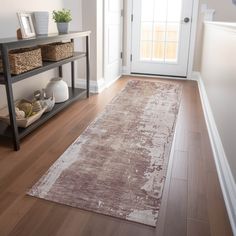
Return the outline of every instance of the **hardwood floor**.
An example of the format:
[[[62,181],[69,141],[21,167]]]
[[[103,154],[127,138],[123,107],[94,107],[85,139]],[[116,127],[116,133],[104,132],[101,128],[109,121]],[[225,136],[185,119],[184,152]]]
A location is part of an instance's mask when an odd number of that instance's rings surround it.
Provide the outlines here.
[[[173,157],[170,161],[157,228],[151,227],[85,211],[27,196],[26,192],[45,172],[63,152],[81,133],[89,124],[104,108],[107,103],[123,88],[130,77],[124,77],[99,95],[94,95],[89,99],[84,99],[73,104],[23,140],[20,152],[13,152],[8,142],[0,141],[0,236],[37,236],[141,236],[210,236],[228,236],[232,234],[217,175],[203,114],[196,82],[190,81],[175,81],[183,85],[183,93],[176,131],[175,142],[173,150]]]

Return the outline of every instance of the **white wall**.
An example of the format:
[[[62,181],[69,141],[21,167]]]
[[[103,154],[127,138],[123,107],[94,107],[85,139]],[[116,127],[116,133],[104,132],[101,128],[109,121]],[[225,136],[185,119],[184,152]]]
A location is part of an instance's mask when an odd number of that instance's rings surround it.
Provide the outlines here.
[[[71,10],[72,16],[72,20],[70,23],[70,31],[82,31],[82,0],[63,0],[63,4],[64,8],[69,9]],[[75,62],[75,72],[76,78],[84,78],[85,76],[85,59],[81,59]],[[75,39],[74,43],[75,51],[83,51],[84,49],[83,44],[83,40],[79,39]],[[63,73],[66,77],[67,75],[67,79],[65,78],[67,81],[69,85],[70,83],[70,65],[64,65],[63,68]]]
[[[57,32],[56,24],[53,22],[51,14],[53,10],[58,10],[64,8],[71,9],[73,21],[70,24],[70,29],[75,31],[82,30],[82,6],[81,0],[73,1],[75,0],[55,0],[51,1],[45,0],[36,1],[28,0],[1,0],[0,13],[0,38],[11,37],[16,37],[16,31],[19,26],[18,20],[16,16],[16,12],[25,11],[50,11],[49,33]],[[15,83],[13,87],[15,99],[22,98],[30,95],[34,91],[45,87],[49,79],[53,77],[58,75],[57,70],[51,70],[51,71],[43,73],[28,79]],[[0,107],[6,106],[6,98],[4,86],[0,86],[0,92],[1,96],[0,103]],[[64,74],[64,79],[70,84],[70,74],[69,65],[65,65],[67,66],[63,66]],[[78,73],[83,74],[84,70],[82,63],[78,63],[76,70]],[[81,42],[75,41],[76,49],[77,50],[82,48]]]
[[[235,64],[236,58],[236,23],[226,23],[206,22],[204,25],[203,50],[202,55],[200,77],[200,93],[202,96],[203,107],[205,112],[208,129],[214,154],[218,174],[225,202],[232,228],[233,235],[236,235],[236,209],[235,205],[236,199],[236,147],[235,143],[236,137],[236,127],[235,123],[236,119],[236,108],[235,104],[236,98],[236,68]]]
[[[103,79],[104,77],[104,38],[104,1],[102,0],[97,0],[97,32],[96,30],[97,38],[97,80]]]
[[[96,81],[103,79],[103,25],[103,7],[104,5],[103,0],[82,0],[82,15],[83,26],[83,30],[90,30],[92,31],[91,36],[91,46],[90,50],[91,60],[91,80]]]
[[[199,15],[198,26],[196,42],[195,51],[194,64],[194,68],[195,72],[200,70],[201,62],[202,49],[203,33],[203,13],[201,13],[201,4],[207,4],[208,9],[215,9],[214,20],[215,21],[217,21],[236,22],[236,5],[232,4],[232,0],[220,1],[222,0],[200,0]]]
[[[208,7],[216,10],[215,15],[215,20],[218,21],[226,21],[231,22],[236,21],[236,4],[235,6],[232,2],[232,0],[226,0],[222,1],[216,0],[200,0],[201,3],[207,3]]]
[[[0,36],[1,38],[6,37],[12,37],[16,36],[16,29],[19,28],[19,24],[16,16],[16,12],[25,11],[37,11],[44,10],[51,12],[55,9],[59,9],[63,7],[62,2],[64,0],[57,0],[53,1],[43,0],[38,1],[24,0],[18,1],[20,0],[1,0],[0,15],[0,26],[1,31],[0,32]],[[56,32],[56,27],[53,21],[50,16],[50,32]]]
[[[83,11],[82,17],[83,25],[82,29],[85,31],[90,30],[92,31],[91,36],[90,47],[91,59],[90,61],[93,66],[92,66],[90,74],[92,80],[96,80],[97,76],[96,77],[97,72],[96,64],[97,59],[97,55],[96,51],[97,49],[96,42],[97,38],[96,31],[96,16],[97,18],[96,9],[96,0],[82,0],[82,13]]]
[[[201,75],[208,97],[213,114],[228,161],[236,182],[236,160],[235,156],[236,152],[236,147],[235,143],[236,137],[236,108],[235,104],[236,98],[236,68],[235,64],[236,58],[236,23],[233,29],[207,24],[204,31],[203,50],[201,66]]]
[[[51,12],[55,9],[59,9],[63,7],[63,3],[62,0],[49,1],[47,0],[34,1],[30,0],[1,0],[0,15],[0,38],[11,37],[16,37],[16,31],[19,26],[18,20],[16,16],[16,12],[23,11],[36,11],[45,10]],[[14,84],[14,91],[15,99],[21,98],[31,94],[33,91],[46,86],[48,79],[49,79],[56,75],[54,71],[50,71],[28,79]],[[0,86],[0,92],[1,96],[0,103],[0,107],[3,107],[6,103],[6,98],[4,86]],[[49,32],[56,32],[56,26],[50,16]]]

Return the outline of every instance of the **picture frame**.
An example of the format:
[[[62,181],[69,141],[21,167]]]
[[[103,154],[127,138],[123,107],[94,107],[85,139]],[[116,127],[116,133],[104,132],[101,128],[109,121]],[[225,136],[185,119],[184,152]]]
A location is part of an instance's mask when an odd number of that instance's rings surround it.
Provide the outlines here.
[[[32,13],[22,12],[18,12],[17,14],[20,25],[20,27],[22,38],[28,38],[35,37],[36,35],[33,23],[32,17]]]

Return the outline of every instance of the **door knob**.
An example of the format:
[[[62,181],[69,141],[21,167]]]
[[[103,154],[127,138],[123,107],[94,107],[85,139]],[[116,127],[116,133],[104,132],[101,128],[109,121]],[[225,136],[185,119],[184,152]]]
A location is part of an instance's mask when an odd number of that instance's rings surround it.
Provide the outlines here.
[[[189,17],[185,17],[183,21],[185,22],[183,23],[187,23],[190,22],[190,18]]]

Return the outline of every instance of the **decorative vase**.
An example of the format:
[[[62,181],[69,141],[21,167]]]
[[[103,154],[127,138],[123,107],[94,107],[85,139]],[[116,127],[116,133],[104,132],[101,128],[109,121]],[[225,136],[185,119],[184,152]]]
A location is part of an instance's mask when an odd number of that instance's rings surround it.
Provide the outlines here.
[[[57,27],[59,34],[67,34],[69,31],[69,23],[67,22],[58,22],[57,25]]]
[[[37,35],[47,35],[48,33],[49,17],[49,12],[43,11],[36,11],[38,12],[34,12],[34,20],[35,30]]]
[[[47,86],[45,90],[47,97],[52,97],[53,95],[55,99],[55,103],[59,103],[64,102],[69,99],[69,95],[68,86],[66,82],[61,79],[63,78],[54,78],[52,79],[51,79]]]

